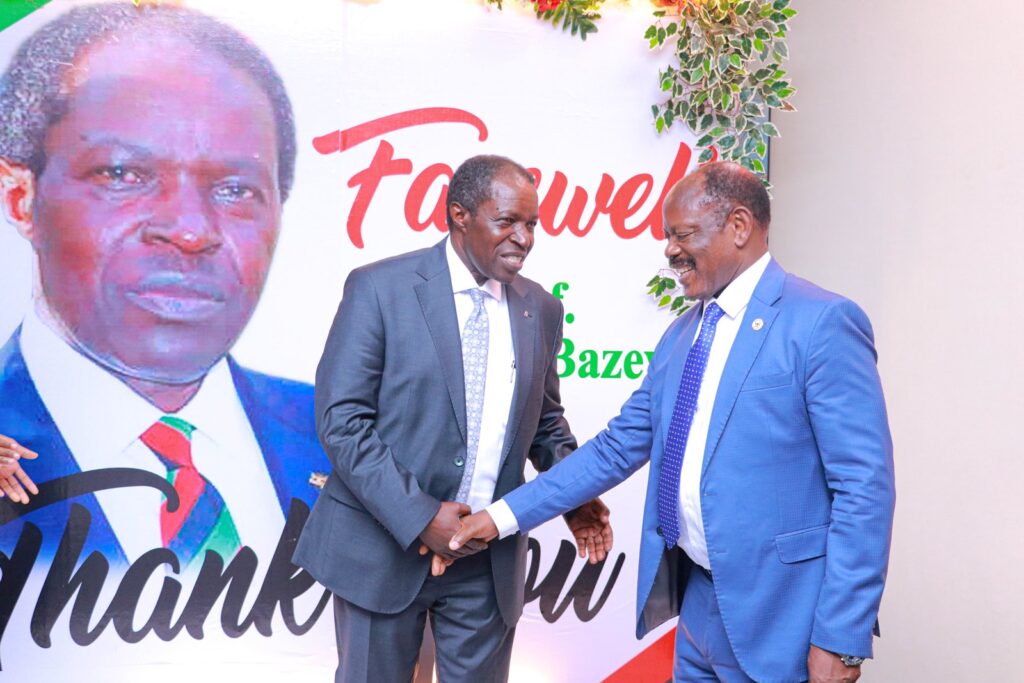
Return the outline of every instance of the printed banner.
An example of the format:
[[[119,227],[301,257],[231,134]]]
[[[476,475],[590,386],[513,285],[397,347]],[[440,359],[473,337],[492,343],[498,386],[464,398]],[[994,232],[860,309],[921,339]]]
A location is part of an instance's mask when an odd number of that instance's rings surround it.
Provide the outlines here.
[[[116,2],[117,11],[79,10],[94,3],[53,0],[0,32],[0,64],[7,72],[0,99],[10,110],[0,134],[4,224],[0,225],[0,430],[41,454],[24,466],[41,488],[30,506],[0,501],[0,670],[21,680],[212,681],[220,678],[330,680],[337,660],[329,594],[289,561],[299,532],[330,466],[314,432],[311,381],[347,275],[356,266],[439,242],[445,235],[444,194],[453,169],[468,156],[486,152],[509,156],[535,171],[541,204],[536,244],[523,272],[563,300],[566,315],[559,365],[566,416],[581,442],[597,433],[637,386],[671,314],[657,310],[643,285],[664,265],[660,203],[667,189],[696,164],[692,137],[679,126],[659,137],[651,120],[663,55],[648,52],[643,36],[652,8],[645,0],[606,7],[599,31],[582,43],[507,0],[504,11],[470,0],[308,0],[301,2],[173,1],[201,14],[160,20],[163,31],[147,30],[133,2]],[[603,497],[613,512],[615,552],[595,568],[578,559],[566,525],[557,519],[532,534],[526,605],[513,652],[512,681],[596,681],[622,671],[664,671],[664,626],[639,643],[634,636],[636,556],[647,469]]]

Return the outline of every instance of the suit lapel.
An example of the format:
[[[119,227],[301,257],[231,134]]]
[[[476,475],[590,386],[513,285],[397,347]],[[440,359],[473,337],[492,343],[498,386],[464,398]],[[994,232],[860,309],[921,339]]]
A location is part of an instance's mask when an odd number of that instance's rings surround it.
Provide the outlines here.
[[[719,441],[734,407],[740,390],[769,333],[779,311],[772,306],[780,296],[786,274],[775,261],[771,260],[756,288],[744,315],[742,325],[736,336],[722,375],[714,402],[706,444],[702,469],[702,477],[714,455]],[[764,323],[759,330],[753,329],[752,322],[759,319]]]
[[[683,316],[678,334],[672,344],[666,371],[666,381],[663,387],[661,411],[661,417],[663,441],[667,436],[672,415],[682,377],[685,362],[696,333],[697,327],[702,315],[702,307],[694,306]]]
[[[520,278],[505,287],[511,327],[513,347],[515,356],[516,380],[499,467],[500,472],[515,440],[519,428],[521,416],[526,407],[532,378],[539,375],[535,367],[535,349],[537,334],[536,316],[538,312],[531,309],[528,299],[520,287]]]
[[[287,446],[295,439],[295,430],[281,419],[276,411],[267,410],[265,406],[246,371],[237,365],[232,357],[228,356],[228,362],[235,388],[242,406],[248,418],[270,475],[281,510],[287,518],[292,498],[303,499],[307,497],[304,493],[310,487],[309,478],[312,473],[294,465],[294,457],[290,467]]]
[[[81,470],[32,381],[20,349],[20,327],[0,352],[0,432],[17,438],[19,443],[39,453],[38,460],[26,462],[25,469],[37,484],[73,474],[80,474]],[[55,533],[61,534],[72,502],[80,504],[90,512],[92,519],[89,534],[90,544],[104,549],[108,560],[127,564],[127,559],[94,494],[90,493],[46,508],[33,521],[38,525],[48,528],[52,526]]]
[[[444,250],[447,241],[443,241],[427,252],[416,272],[425,280],[414,287],[448,390],[451,403],[462,438],[467,441],[465,394],[461,341],[450,276]]]

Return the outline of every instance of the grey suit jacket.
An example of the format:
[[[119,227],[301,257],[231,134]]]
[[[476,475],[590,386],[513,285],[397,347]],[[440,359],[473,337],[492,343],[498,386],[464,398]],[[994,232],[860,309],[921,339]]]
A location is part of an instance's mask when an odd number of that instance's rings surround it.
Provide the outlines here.
[[[419,556],[419,536],[439,509],[441,501],[454,500],[461,480],[466,452],[466,417],[460,334],[443,240],[437,245],[358,268],[350,274],[316,374],[315,405],[318,433],[334,468],[300,538],[293,560],[340,597],[366,610],[395,614],[411,604],[429,572],[429,556]],[[495,500],[521,484],[526,457],[539,471],[547,470],[577,447],[562,412],[555,358],[561,343],[562,305],[536,283],[520,276],[506,287],[516,363],[516,383],[495,493]],[[522,612],[525,575],[526,536],[516,535],[489,545],[495,589],[503,619],[513,626]]]

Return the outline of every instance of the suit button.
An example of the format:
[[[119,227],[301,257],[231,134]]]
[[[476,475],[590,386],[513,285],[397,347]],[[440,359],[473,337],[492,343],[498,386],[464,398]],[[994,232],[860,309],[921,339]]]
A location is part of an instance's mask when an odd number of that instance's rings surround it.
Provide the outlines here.
[[[656,528],[656,534],[659,536],[664,536],[662,528],[659,524]]]
[[[462,457],[455,457],[453,461],[456,466],[461,467],[463,466],[465,461]]]

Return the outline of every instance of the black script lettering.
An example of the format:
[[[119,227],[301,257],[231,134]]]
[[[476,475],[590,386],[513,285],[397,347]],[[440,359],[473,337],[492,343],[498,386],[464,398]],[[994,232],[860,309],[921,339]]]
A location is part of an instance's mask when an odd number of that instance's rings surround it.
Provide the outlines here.
[[[14,609],[37,558],[42,544],[42,535],[38,528],[31,524],[25,524],[15,548],[10,557],[0,552],[0,641],[1,641]]]
[[[591,608],[590,601],[594,594],[598,579],[608,558],[596,564],[586,563],[559,605],[558,598],[568,580],[576,555],[576,545],[567,541],[562,541],[551,569],[541,583],[537,583],[541,553],[540,544],[535,538],[529,538],[528,545],[530,560],[525,589],[525,604],[539,599],[539,609],[544,619],[550,623],[557,621],[571,603],[578,619],[584,622],[593,619],[605,604],[616,582],[625,560],[625,554],[619,553],[604,590],[595,604]]]
[[[41,647],[48,648],[51,644],[50,633],[59,616],[74,596],[75,602],[71,612],[69,628],[71,637],[76,644],[87,645],[96,640],[110,621],[111,615],[108,611],[91,630],[89,624],[109,569],[108,561],[98,551],[93,551],[75,571],[91,525],[91,514],[85,507],[73,503],[63,535],[46,577],[31,618],[30,629],[33,640]]]

